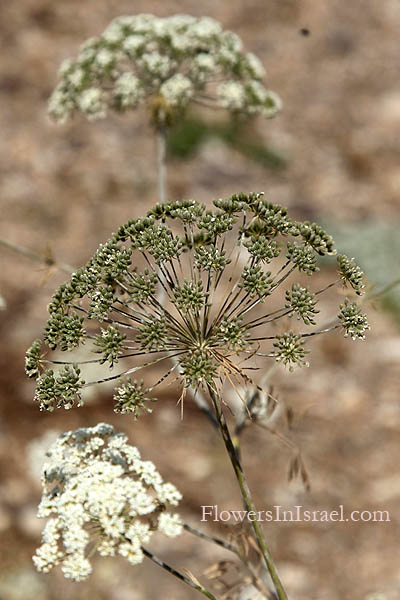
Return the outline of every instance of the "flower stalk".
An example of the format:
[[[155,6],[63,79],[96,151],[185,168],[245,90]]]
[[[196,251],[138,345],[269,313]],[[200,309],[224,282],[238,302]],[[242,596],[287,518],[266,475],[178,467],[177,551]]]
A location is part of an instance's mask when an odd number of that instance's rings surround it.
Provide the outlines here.
[[[166,202],[167,169],[166,162],[167,131],[164,126],[159,126],[156,133],[157,141],[158,174],[159,202],[162,204]]]
[[[197,583],[160,559],[151,552],[143,547],[141,549],[144,555],[166,571],[170,574],[174,576],[178,579],[191,587],[195,590],[199,592],[203,595],[211,600],[218,600],[216,596],[215,596],[205,588],[199,583]]]
[[[249,487],[236,450],[231,437],[227,423],[221,407],[221,401],[213,390],[209,385],[208,390],[213,404],[218,422],[221,435],[238,482],[239,487],[246,511],[251,512],[257,512]],[[269,572],[275,588],[279,600],[289,600],[279,576],[270,551],[268,547],[261,527],[258,521],[254,520],[251,523],[255,538],[263,557],[266,566]]]

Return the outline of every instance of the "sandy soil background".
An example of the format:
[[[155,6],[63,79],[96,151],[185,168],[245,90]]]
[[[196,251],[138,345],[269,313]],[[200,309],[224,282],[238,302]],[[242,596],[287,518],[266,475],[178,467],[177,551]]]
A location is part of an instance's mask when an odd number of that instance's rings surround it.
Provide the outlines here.
[[[82,41],[101,32],[116,15],[149,12],[162,16],[181,12],[215,17],[242,37],[248,49],[259,55],[267,69],[269,86],[283,98],[284,110],[274,121],[253,123],[248,133],[282,158],[287,167],[279,169],[258,164],[212,137],[191,160],[172,162],[168,195],[175,199],[194,197],[206,203],[238,191],[265,191],[271,201],[285,205],[299,218],[351,223],[355,232],[362,221],[399,225],[400,217],[400,84],[398,74],[400,8],[398,0],[322,1],[309,0],[185,1],[70,0],[61,4],[45,0],[24,0],[0,4],[0,237],[45,255],[51,251],[57,261],[80,266],[120,223],[142,214],[157,200],[155,142],[143,112],[94,124],[78,119],[60,128],[48,122],[45,109],[61,60],[73,55]],[[390,523],[272,523],[265,528],[291,600],[395,600],[400,597],[399,543],[400,521],[399,425],[400,421],[399,388],[400,337],[397,319],[377,305],[367,307],[372,328],[366,342],[354,344],[336,334],[315,343],[311,369],[290,375],[279,371],[274,382],[280,396],[296,413],[290,437],[300,446],[311,476],[311,491],[307,494],[297,482],[287,483],[288,451],[272,436],[254,428],[245,432],[243,443],[244,460],[259,507],[302,505],[308,509],[381,510],[390,511]],[[154,414],[136,423],[113,414],[107,392],[83,408],[55,414],[41,414],[32,402],[33,387],[22,372],[25,348],[41,333],[50,296],[66,276],[1,247],[0,292],[8,306],[1,312],[0,393],[0,599],[5,600],[78,600],[95,597],[101,600],[186,599],[198,597],[151,564],[131,569],[120,559],[98,560],[93,576],[83,584],[67,583],[57,571],[47,576],[35,573],[30,558],[39,541],[42,524],[34,517],[40,492],[33,466],[36,449],[31,442],[50,430],[58,432],[107,420],[128,433],[145,457],[154,461],[165,478],[175,482],[186,496],[181,511],[189,523],[198,526],[201,505],[218,504],[222,510],[241,506],[220,442],[201,414],[187,402],[183,423],[171,389],[163,389]],[[185,567],[200,576],[223,553],[186,535],[175,543],[158,540],[156,553],[176,566]],[[277,424],[278,430],[287,433],[284,421]]]

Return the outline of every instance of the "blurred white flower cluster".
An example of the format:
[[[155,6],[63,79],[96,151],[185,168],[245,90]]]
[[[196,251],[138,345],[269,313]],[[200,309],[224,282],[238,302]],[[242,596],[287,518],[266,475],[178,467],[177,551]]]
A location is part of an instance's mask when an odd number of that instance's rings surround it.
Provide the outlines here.
[[[92,570],[87,553],[96,550],[103,556],[113,556],[117,553],[123,556],[133,565],[141,563],[144,557],[141,546],[149,541],[153,531],[157,530],[170,537],[175,537],[183,531],[179,515],[165,511],[170,506],[176,506],[182,497],[178,490],[171,483],[165,483],[152,462],[141,460],[138,449],[127,443],[127,435],[116,433],[111,425],[101,423],[92,428],[84,428],[62,434],[49,449],[42,474],[43,493],[37,516],[45,518],[51,516],[44,528],[41,545],[32,560],[39,571],[47,572],[62,561],[63,576],[78,581],[86,579]]]
[[[66,121],[76,109],[92,120],[105,117],[109,108],[118,111],[135,108],[144,102],[150,107],[154,122],[159,125],[169,124],[192,101],[248,114],[258,113],[267,118],[273,117],[280,108],[281,104],[279,97],[273,92],[267,90],[261,82],[265,74],[262,63],[254,54],[243,52],[241,39],[234,33],[223,30],[219,22],[209,17],[196,18],[188,15],[176,15],[162,19],[146,13],[134,16],[121,16],[113,20],[100,37],[91,38],[84,43],[76,60],[65,60],[60,69],[60,82],[52,94],[49,104],[49,113],[54,120],[61,123]]]

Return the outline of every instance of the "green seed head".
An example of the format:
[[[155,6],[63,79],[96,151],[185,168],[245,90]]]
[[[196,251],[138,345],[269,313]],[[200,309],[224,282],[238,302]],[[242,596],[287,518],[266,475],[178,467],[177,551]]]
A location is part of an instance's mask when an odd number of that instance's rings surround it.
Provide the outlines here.
[[[195,200],[158,204],[144,217],[131,220],[120,228],[55,294],[49,306],[50,315],[43,340],[50,350],[72,351],[86,342],[88,357],[80,363],[84,373],[87,363],[97,363],[119,368],[110,375],[84,384],[77,361],[54,361],[54,369],[45,370],[45,365],[53,363],[51,355],[37,339],[27,353],[26,370],[28,375],[37,378],[36,400],[47,410],[80,404],[80,388],[108,380],[119,382],[114,398],[116,411],[136,416],[147,409],[148,393],[164,381],[178,379],[184,388],[222,389],[224,383],[247,385],[262,367],[262,361],[274,359],[291,369],[308,365],[306,343],[315,336],[340,327],[354,339],[363,337],[369,325],[358,306],[346,299],[332,325],[317,324],[317,297],[320,301],[337,281],[318,289],[318,280],[312,286],[304,286],[302,280],[306,276],[318,279],[318,255],[333,255],[333,240],[316,224],[293,222],[284,208],[265,201],[261,194],[239,194],[214,201],[215,210],[207,210]],[[341,276],[358,294],[363,289],[362,273],[352,260],[340,254],[338,260]],[[149,386],[125,378],[139,370],[154,373],[153,368],[161,371]],[[288,318],[295,316],[296,330],[287,329]]]

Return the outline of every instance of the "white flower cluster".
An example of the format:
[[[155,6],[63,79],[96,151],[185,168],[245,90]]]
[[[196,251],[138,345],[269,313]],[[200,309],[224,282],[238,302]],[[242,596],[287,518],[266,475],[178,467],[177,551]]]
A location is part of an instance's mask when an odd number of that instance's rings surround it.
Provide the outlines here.
[[[122,16],[114,19],[100,37],[88,39],[82,46],[76,60],[65,60],[60,69],[60,82],[52,94],[49,104],[49,114],[56,122],[65,122],[75,110],[79,110],[90,120],[106,117],[108,108],[121,111],[146,103],[150,104],[155,122],[165,124],[182,111],[192,99],[235,112],[258,113],[268,118],[274,116],[281,106],[279,97],[265,88],[261,82],[265,74],[263,66],[255,54],[243,52],[241,39],[232,32],[223,30],[219,21],[206,17],[197,18],[187,15],[178,15],[162,18],[147,14],[132,16]]]
[[[152,462],[141,460],[139,450],[127,443],[127,435],[115,433],[111,425],[102,423],[92,428],[84,428],[62,434],[49,449],[42,473],[43,494],[37,517],[50,518],[44,528],[41,545],[32,560],[39,571],[47,572],[61,562],[64,576],[79,581],[86,579],[92,570],[86,551],[89,544],[104,556],[122,555],[133,565],[141,563],[144,557],[141,546],[149,541],[153,531],[157,530],[172,538],[182,533],[182,525],[178,514],[165,511],[170,506],[176,506],[183,497],[171,483],[165,483]]]

